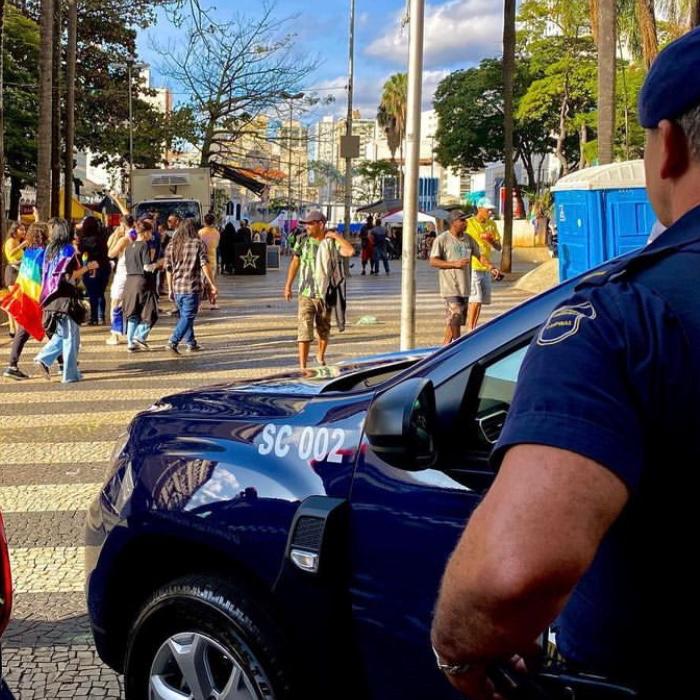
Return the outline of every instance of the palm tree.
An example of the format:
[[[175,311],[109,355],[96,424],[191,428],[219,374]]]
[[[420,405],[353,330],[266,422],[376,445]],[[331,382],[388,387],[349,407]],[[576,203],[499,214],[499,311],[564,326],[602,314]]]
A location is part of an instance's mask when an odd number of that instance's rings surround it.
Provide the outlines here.
[[[612,162],[614,158],[615,118],[616,76],[616,47],[617,41],[616,0],[599,0],[598,15],[599,19],[598,26],[598,159],[600,164],[607,164]]]
[[[504,150],[505,172],[505,196],[504,229],[501,265],[504,272],[510,272],[512,267],[513,202],[514,176],[514,88],[515,66],[516,36],[516,0],[504,0],[503,59],[504,105]]]
[[[648,70],[658,53],[659,47],[657,25],[657,0],[619,0],[617,5],[618,11],[618,44],[624,41],[634,58],[642,58]],[[599,0],[591,0],[595,4]]]
[[[64,182],[64,208],[65,216],[68,217],[72,211],[73,172],[75,129],[75,89],[77,54],[78,10],[78,0],[68,0],[68,21],[66,65],[65,141]]]
[[[692,28],[700,26],[700,0],[691,0],[690,17],[690,27]]]
[[[51,155],[52,133],[52,84],[54,0],[41,0],[40,32],[39,81],[39,121],[37,139],[37,209],[42,220],[46,220],[50,217],[51,205]]]
[[[400,154],[401,167],[399,171],[399,184],[398,191],[402,193],[403,155],[403,145],[406,129],[407,105],[407,73],[399,73],[391,76],[384,84],[378,114],[378,122],[384,129],[392,156],[392,160],[395,161],[395,153],[398,147]]]
[[[60,159],[61,109],[59,89],[61,61],[61,0],[54,0],[54,8],[52,72],[52,126],[51,149],[51,217],[59,217],[60,179]]]

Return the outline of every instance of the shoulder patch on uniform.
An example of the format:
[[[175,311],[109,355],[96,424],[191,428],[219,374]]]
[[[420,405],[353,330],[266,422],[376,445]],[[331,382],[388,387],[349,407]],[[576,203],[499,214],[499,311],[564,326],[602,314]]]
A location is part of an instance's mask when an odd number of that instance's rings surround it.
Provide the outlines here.
[[[597,316],[596,310],[592,303],[586,302],[580,304],[561,307],[553,312],[538,334],[537,345],[544,346],[557,344],[578,333],[583,320],[594,320]]]

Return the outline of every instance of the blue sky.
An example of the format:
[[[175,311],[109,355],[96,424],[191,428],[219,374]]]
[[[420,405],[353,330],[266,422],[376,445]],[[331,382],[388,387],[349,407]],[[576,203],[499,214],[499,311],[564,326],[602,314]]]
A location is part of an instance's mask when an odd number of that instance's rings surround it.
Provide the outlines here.
[[[424,97],[424,107],[428,108],[435,88],[440,80],[452,70],[473,65],[483,58],[499,54],[502,36],[502,4],[493,0],[431,0],[426,3]],[[393,73],[406,70],[407,62],[408,30],[401,30],[400,19],[405,10],[407,0],[356,0],[356,87],[355,104],[367,118],[375,115],[382,83]],[[343,87],[346,83],[349,0],[277,0],[277,15],[282,16],[299,15],[288,27],[296,33],[298,42],[320,56],[322,64],[310,80],[307,88],[319,88],[319,94],[335,94],[337,103],[328,108],[329,112],[344,113],[346,101]],[[177,92],[178,87],[158,74],[159,58],[153,44],[175,34],[167,19],[162,18],[157,25],[139,36],[139,56],[152,64],[155,84],[168,86]],[[255,13],[259,3],[239,0],[209,0],[210,4],[217,6],[217,15],[223,17],[231,13]]]

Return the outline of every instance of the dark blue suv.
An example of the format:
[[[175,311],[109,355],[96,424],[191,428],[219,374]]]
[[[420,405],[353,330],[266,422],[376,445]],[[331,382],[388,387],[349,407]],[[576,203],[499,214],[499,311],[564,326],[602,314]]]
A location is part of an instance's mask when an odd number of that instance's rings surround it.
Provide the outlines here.
[[[454,344],[437,352],[392,355],[314,372],[194,390],[163,398],[134,419],[122,444],[115,452],[108,481],[89,511],[87,527],[87,587],[90,617],[98,651],[107,664],[125,673],[127,700],[341,698],[449,699],[458,697],[436,668],[429,641],[431,615],[443,568],[466,522],[494,478],[487,459],[503,425],[526,349],[536,330],[556,305],[572,293],[573,281],[525,303]]]

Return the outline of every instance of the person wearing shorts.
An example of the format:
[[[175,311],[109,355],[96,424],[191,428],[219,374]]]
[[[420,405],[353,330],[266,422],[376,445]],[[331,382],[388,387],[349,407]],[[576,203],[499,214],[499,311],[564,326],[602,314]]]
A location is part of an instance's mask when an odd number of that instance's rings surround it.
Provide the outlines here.
[[[473,255],[479,255],[479,247],[475,240],[465,233],[467,216],[463,211],[455,210],[450,213],[450,229],[436,237],[430,253],[430,265],[438,270],[440,292],[446,304],[446,326],[442,343],[447,344],[459,338],[467,319],[467,307],[469,302],[471,261]]]
[[[316,334],[318,342],[317,362],[323,367],[326,363],[325,357],[330,337],[331,311],[325,303],[325,289],[320,289],[317,280],[317,255],[322,242],[327,238],[333,239],[341,256],[350,258],[354,253],[354,247],[336,232],[326,232],[326,217],[319,211],[312,211],[301,223],[306,225],[306,233],[297,238],[292,249],[293,257],[289,269],[283,295],[288,302],[292,299],[292,284],[299,273],[298,340],[300,370],[306,370],[310,348]]]
[[[495,207],[488,199],[484,198],[478,202],[476,215],[470,218],[467,223],[467,233],[478,243],[480,253],[472,257],[472,272],[467,324],[469,332],[473,331],[477,326],[482,306],[491,304],[491,292],[492,278],[502,278],[500,271],[491,263],[490,256],[492,250],[501,251],[502,246],[496,225],[492,218]]]

